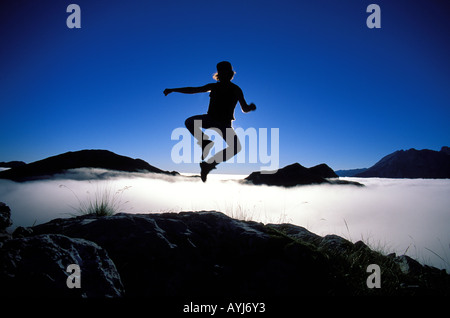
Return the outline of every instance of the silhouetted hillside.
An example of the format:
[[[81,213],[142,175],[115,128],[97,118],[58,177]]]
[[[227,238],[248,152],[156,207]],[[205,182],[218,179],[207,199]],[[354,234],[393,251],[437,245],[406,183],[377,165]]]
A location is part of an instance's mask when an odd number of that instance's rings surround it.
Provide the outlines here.
[[[365,171],[355,175],[355,177],[371,177],[394,178],[450,178],[450,152],[448,147],[443,147],[440,152],[426,149],[422,150],[410,149],[397,151],[384,157],[373,166]]]
[[[321,164],[310,168],[306,168],[298,163],[294,163],[278,170],[272,173],[254,172],[249,175],[244,181],[250,182],[256,185],[270,185],[287,187],[291,187],[299,185],[322,184],[349,184],[363,186],[360,183],[335,179],[336,180],[331,180],[328,178],[336,178],[338,177],[330,167],[325,164]]]
[[[3,168],[12,168],[24,165],[27,163],[20,161],[10,161],[8,162],[0,162],[0,167]]]
[[[49,178],[56,174],[63,173],[69,169],[84,168],[98,168],[128,172],[147,172],[171,174],[175,174],[175,172],[167,172],[155,167],[140,159],[134,159],[124,156],[118,155],[112,152],[105,150],[80,150],[82,151],[69,152],[51,157],[31,163],[14,167],[8,170],[0,172],[0,179],[8,179],[16,181],[26,181]]]

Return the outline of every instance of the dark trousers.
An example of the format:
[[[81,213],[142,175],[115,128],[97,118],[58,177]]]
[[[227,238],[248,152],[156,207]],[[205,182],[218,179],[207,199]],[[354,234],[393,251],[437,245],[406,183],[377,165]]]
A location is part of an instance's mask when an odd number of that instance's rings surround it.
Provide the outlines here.
[[[221,162],[226,161],[235,156],[242,148],[239,140],[230,122],[228,123],[221,122],[216,120],[207,114],[202,115],[198,115],[190,117],[185,121],[185,125],[192,135],[197,139],[197,143],[201,146],[203,141],[210,139],[203,131],[202,128],[207,129],[212,129],[220,133],[221,137],[226,141],[227,145],[222,151],[218,152],[208,160],[208,163],[214,163],[218,164]]]

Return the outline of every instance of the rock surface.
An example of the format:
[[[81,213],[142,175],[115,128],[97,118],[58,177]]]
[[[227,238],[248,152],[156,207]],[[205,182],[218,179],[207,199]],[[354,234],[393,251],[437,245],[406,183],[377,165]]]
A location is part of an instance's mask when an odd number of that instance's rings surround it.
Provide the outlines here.
[[[6,230],[6,228],[12,225],[12,222],[10,218],[11,216],[11,212],[10,208],[5,204],[6,203],[0,202],[0,231],[2,231]]]
[[[123,286],[119,275],[114,264],[108,256],[106,251],[94,243],[86,240],[71,238],[62,235],[50,234],[45,234],[22,238],[6,240],[0,249],[0,283],[1,289],[0,296],[5,297],[81,297],[85,298],[108,297],[120,297],[124,295]],[[71,264],[77,264],[80,268],[80,288],[68,288],[66,282],[72,271],[67,272],[67,267]]]
[[[83,217],[68,220],[61,219],[32,228],[34,233],[63,233],[70,236],[88,239],[104,247],[117,265],[126,289],[127,296],[156,298],[161,297],[178,298],[188,295],[192,297],[210,297],[212,290],[216,298],[235,296],[248,297],[257,294],[273,296],[295,288],[301,283],[312,292],[329,292],[329,285],[336,285],[326,269],[328,261],[319,253],[307,248],[298,252],[310,256],[299,262],[298,255],[291,255],[282,248],[288,241],[273,239],[262,224],[237,221],[217,212],[190,213],[144,214],[140,215],[120,214],[105,218]],[[321,279],[313,281],[306,276],[296,274],[309,272],[314,268],[324,268],[324,274]],[[294,271],[296,275],[290,276]]]
[[[9,207],[4,203],[0,201],[0,241],[10,237],[9,233],[5,230],[12,225],[11,216],[11,211]],[[0,245],[1,247],[1,242]]]
[[[103,287],[109,292],[87,291],[92,287],[87,278],[82,281],[83,287],[80,292],[89,297],[93,295],[124,296],[128,298],[147,297],[155,301],[180,300],[234,300],[255,299],[259,301],[290,300],[305,296],[334,295],[419,295],[449,294],[450,280],[445,271],[413,263],[420,269],[413,272],[405,270],[404,257],[387,257],[371,250],[362,242],[353,243],[337,235],[318,236],[302,227],[289,224],[264,224],[233,219],[219,212],[192,212],[149,214],[119,214],[102,217],[88,215],[67,219],[56,219],[12,235],[21,237],[5,241],[2,250],[2,264],[12,264],[27,254],[26,269],[38,264],[40,269],[35,271],[39,282],[46,282],[48,290],[44,295],[55,295],[72,296],[69,291],[59,292],[62,287],[49,284],[46,276],[65,284],[64,272],[66,263],[89,259],[99,277],[108,276],[101,271],[112,272],[114,263],[123,285],[123,293],[117,276],[114,284]],[[383,289],[369,289],[366,284],[367,274],[366,269],[369,264],[380,264]],[[9,277],[18,270],[10,270],[8,266],[2,266],[2,277]],[[24,279],[14,280],[14,285],[21,290],[27,286]],[[106,257],[106,252],[112,262],[104,261],[97,268],[93,264]],[[48,250],[45,260],[41,262],[42,254],[33,251]],[[84,250],[81,258],[75,257],[73,251]]]
[[[337,235],[319,236],[302,227],[290,224],[266,224],[237,220],[215,211],[150,214],[129,214],[121,213],[110,216],[87,215],[64,219],[56,219],[47,223],[27,228],[17,228],[12,235],[0,238],[0,297],[85,297],[92,298],[101,297],[150,298],[154,304],[172,302],[203,301],[279,301],[283,304],[305,296],[312,297],[334,295],[450,295],[450,276],[444,271],[421,264],[407,256],[383,255],[372,250],[361,241],[353,243]],[[381,267],[382,289],[367,288],[367,268],[372,263]],[[66,270],[71,263],[80,266],[81,288],[67,288],[66,281],[70,274]],[[8,206],[1,204],[5,212]]]

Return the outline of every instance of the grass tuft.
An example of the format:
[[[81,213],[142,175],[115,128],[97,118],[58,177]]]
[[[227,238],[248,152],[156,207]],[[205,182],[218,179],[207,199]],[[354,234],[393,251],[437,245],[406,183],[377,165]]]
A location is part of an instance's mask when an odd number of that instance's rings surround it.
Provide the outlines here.
[[[86,191],[86,195],[87,195],[85,200],[81,200],[77,194],[73,190],[63,184],[58,187],[67,189],[72,192],[78,202],[78,206],[72,208],[76,211],[75,216],[80,215],[110,216],[119,212],[123,205],[123,204],[128,203],[122,201],[123,192],[130,188],[130,186],[127,186],[118,190],[113,190],[111,186],[107,185],[101,188],[97,183],[96,189],[92,195],[90,191]]]

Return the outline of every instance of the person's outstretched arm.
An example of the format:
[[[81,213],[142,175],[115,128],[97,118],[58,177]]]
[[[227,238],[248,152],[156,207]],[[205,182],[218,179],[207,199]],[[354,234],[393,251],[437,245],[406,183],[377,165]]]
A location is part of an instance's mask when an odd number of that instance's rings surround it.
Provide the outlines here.
[[[211,90],[211,84],[209,84],[199,87],[185,87],[179,88],[165,89],[163,93],[166,97],[169,93],[176,92],[186,94],[191,94],[207,92]]]

